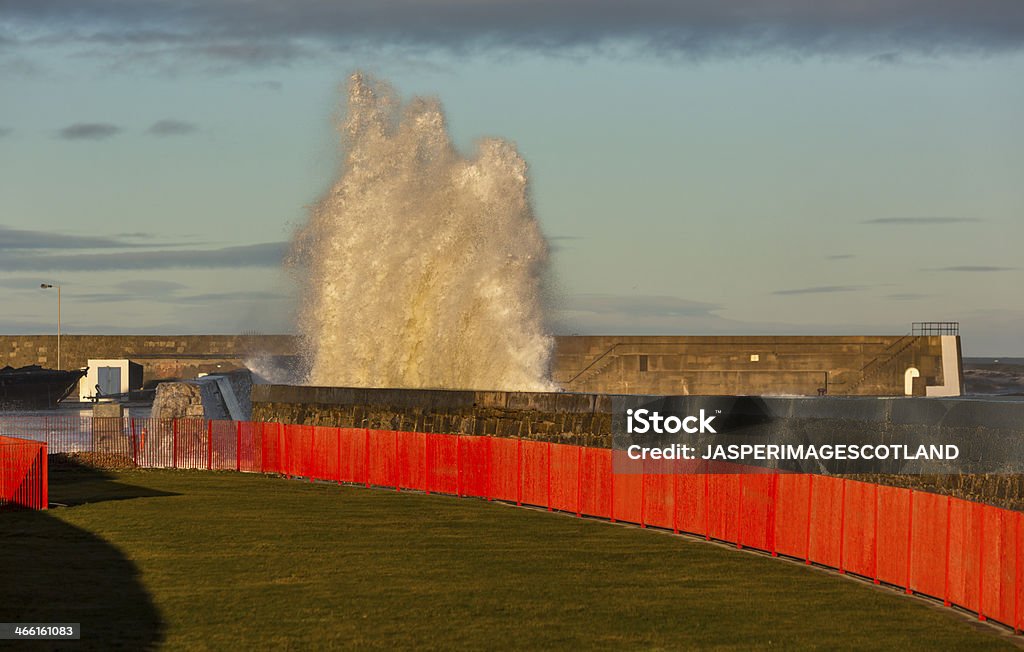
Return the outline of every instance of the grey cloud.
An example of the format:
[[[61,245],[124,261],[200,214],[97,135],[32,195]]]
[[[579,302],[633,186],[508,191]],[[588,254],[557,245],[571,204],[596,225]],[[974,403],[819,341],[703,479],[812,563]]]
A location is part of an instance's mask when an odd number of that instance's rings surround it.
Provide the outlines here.
[[[115,238],[67,235],[31,230],[16,229],[0,225],[0,251],[7,250],[22,250],[59,248],[66,249],[94,249],[124,247],[130,245]]]
[[[773,294],[778,295],[792,295],[815,294],[838,293],[859,291],[865,289],[859,286],[838,286],[832,285],[830,286],[821,286],[782,290],[775,291]]]
[[[59,137],[68,140],[100,140],[109,138],[118,134],[122,130],[115,125],[104,123],[76,123],[58,130]]]
[[[848,334],[852,324],[807,323],[793,324],[778,322],[739,321],[721,317],[716,312],[724,307],[717,304],[668,296],[631,296],[590,294],[571,296],[560,301],[551,321],[554,329],[558,334],[736,335],[744,334],[773,335],[805,335]],[[864,333],[888,333],[901,332],[902,324],[857,324],[853,330]]]
[[[0,258],[0,270],[17,271],[42,270],[92,271],[109,270],[128,270],[186,268],[204,268],[273,267],[281,264],[287,243],[278,242],[252,245],[227,247],[210,250],[158,250],[123,252],[103,254],[82,254],[10,255]]]
[[[115,236],[83,236],[62,234],[43,231],[11,228],[0,224],[0,251],[68,249],[133,249],[181,246],[185,244],[194,247],[201,243],[196,242],[184,243],[158,240],[158,235],[150,233],[122,233]],[[149,240],[141,243],[140,240]]]
[[[670,296],[656,295],[643,295],[629,296],[594,294],[583,294],[569,297],[559,306],[561,310],[575,312],[585,312],[598,314],[611,313],[624,313],[639,316],[646,315],[669,316],[705,316],[722,307],[717,304],[688,300]]]
[[[869,60],[876,63],[887,64],[898,64],[902,62],[903,58],[901,54],[897,52],[885,52],[872,56]]]
[[[546,239],[548,242],[549,250],[554,253],[560,252],[572,248],[572,244],[577,241],[584,239],[582,236],[547,236]]]
[[[409,49],[440,48],[457,53],[482,48],[524,49],[537,51],[568,50],[637,51],[672,56],[730,56],[769,52],[806,54],[858,52],[892,64],[908,52],[929,56],[947,51],[990,52],[1019,51],[1024,43],[1024,3],[1014,0],[865,0],[860,3],[744,0],[636,0],[595,0],[582,4],[576,0],[488,0],[470,3],[459,0],[352,0],[345,2],[255,0],[243,3],[226,0],[183,4],[174,0],[128,3],[118,0],[7,0],[4,4],[5,19],[35,40],[85,43],[142,54],[201,55],[211,59],[258,63],[288,63],[318,50],[342,52],[358,47],[388,45]]]
[[[49,283],[54,285],[67,286],[67,282],[44,277],[14,277],[10,278],[0,279],[0,288],[34,292],[40,290],[41,283]]]
[[[0,318],[0,333],[24,335],[44,334],[48,335],[54,333],[54,323],[51,321],[34,321],[18,319],[12,319]],[[5,361],[0,366],[4,366],[8,363]]]
[[[159,280],[141,279],[118,282],[114,287],[122,291],[134,294],[143,295],[168,295],[187,288],[188,286],[176,282]]]
[[[284,295],[278,293],[266,291],[239,291],[235,292],[211,293],[180,297],[179,301],[183,303],[205,304],[241,301],[249,301],[266,302],[280,300],[289,298]]]
[[[833,255],[829,255],[825,256],[826,260],[840,260],[851,259],[856,256],[853,254],[837,254]]]
[[[887,218],[878,218],[864,221],[863,224],[882,225],[937,225],[963,223],[974,223],[984,221],[978,218],[968,217],[889,217]]]
[[[143,301],[154,301],[165,304],[189,304],[202,305],[244,301],[265,302],[289,298],[284,295],[268,291],[242,290],[231,292],[209,293],[188,295],[181,292],[189,287],[181,284],[157,281],[124,282],[114,286],[119,292],[76,293],[73,298],[77,301],[108,302]]]
[[[885,298],[896,301],[911,301],[918,300],[930,297],[932,295],[916,293],[896,293],[894,294],[886,295]]]
[[[198,129],[197,125],[184,121],[172,119],[165,119],[156,122],[147,129],[147,133],[158,136],[168,136],[187,135],[196,132]]]
[[[0,138],[5,137],[12,133],[14,131],[10,128],[2,127],[0,127]]]
[[[950,266],[938,268],[934,268],[923,270],[924,271],[957,272],[994,272],[1011,271],[1017,269],[1012,267],[993,266],[983,265],[962,265],[960,266]]]

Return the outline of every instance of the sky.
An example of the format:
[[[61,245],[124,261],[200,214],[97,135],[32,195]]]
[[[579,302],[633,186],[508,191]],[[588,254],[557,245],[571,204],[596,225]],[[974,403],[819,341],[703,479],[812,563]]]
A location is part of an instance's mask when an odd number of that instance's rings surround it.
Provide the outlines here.
[[[550,320],[558,334],[904,334],[914,321],[960,321],[964,355],[1024,356],[1024,38],[1024,4],[1016,0],[866,0],[857,3],[745,0],[504,0],[198,1],[0,0],[0,334],[54,333],[57,295],[39,284],[61,285],[63,333],[274,333],[294,330],[295,289],[280,263],[292,233],[338,174],[342,158],[334,125],[343,107],[345,80],[356,69],[389,81],[402,95],[439,97],[457,145],[469,153],[477,138],[496,136],[512,141],[528,163],[534,211],[552,247]]]

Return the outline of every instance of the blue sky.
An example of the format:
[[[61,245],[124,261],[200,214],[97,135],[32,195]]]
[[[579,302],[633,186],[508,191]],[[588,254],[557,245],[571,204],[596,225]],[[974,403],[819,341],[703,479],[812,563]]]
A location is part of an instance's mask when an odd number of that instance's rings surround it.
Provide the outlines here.
[[[0,267],[0,333],[34,333],[54,330],[56,297],[39,283],[62,284],[65,333],[190,333],[291,330],[295,294],[279,262],[293,229],[338,173],[340,159],[333,123],[344,100],[339,88],[354,69],[385,78],[403,94],[439,96],[457,143],[468,151],[478,136],[498,136],[514,141],[529,165],[535,212],[552,245],[553,322],[560,333],[689,334],[904,333],[915,320],[959,320],[967,355],[1024,355],[1024,128],[1024,5],[1009,0],[831,3],[815,8],[803,2],[573,2],[568,0],[461,3],[452,0],[328,3],[231,2],[0,1]]]

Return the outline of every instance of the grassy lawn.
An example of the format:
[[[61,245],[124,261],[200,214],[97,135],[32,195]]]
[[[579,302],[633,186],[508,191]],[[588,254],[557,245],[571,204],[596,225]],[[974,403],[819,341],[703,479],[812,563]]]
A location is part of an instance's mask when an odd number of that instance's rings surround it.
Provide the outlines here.
[[[658,533],[465,499],[323,485],[251,475],[173,471],[98,472],[83,470],[52,473],[50,500],[70,505],[43,513],[0,513],[0,622],[82,622],[82,647],[135,649],[165,646],[172,649],[467,648],[792,648],[951,649],[1009,647],[1009,637],[913,599],[796,565]]]

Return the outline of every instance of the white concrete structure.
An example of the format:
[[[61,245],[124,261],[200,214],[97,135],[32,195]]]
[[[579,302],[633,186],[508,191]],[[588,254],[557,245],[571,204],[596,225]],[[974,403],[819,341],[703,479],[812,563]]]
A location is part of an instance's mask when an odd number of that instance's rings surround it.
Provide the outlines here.
[[[130,389],[139,389],[142,385],[142,366],[127,359],[88,359],[88,372],[79,383],[79,400],[84,402],[92,400],[96,397],[127,393]]]
[[[961,378],[962,374],[959,337],[955,335],[941,335],[941,342],[943,385],[926,387],[926,395],[939,397],[958,396],[962,394]]]

